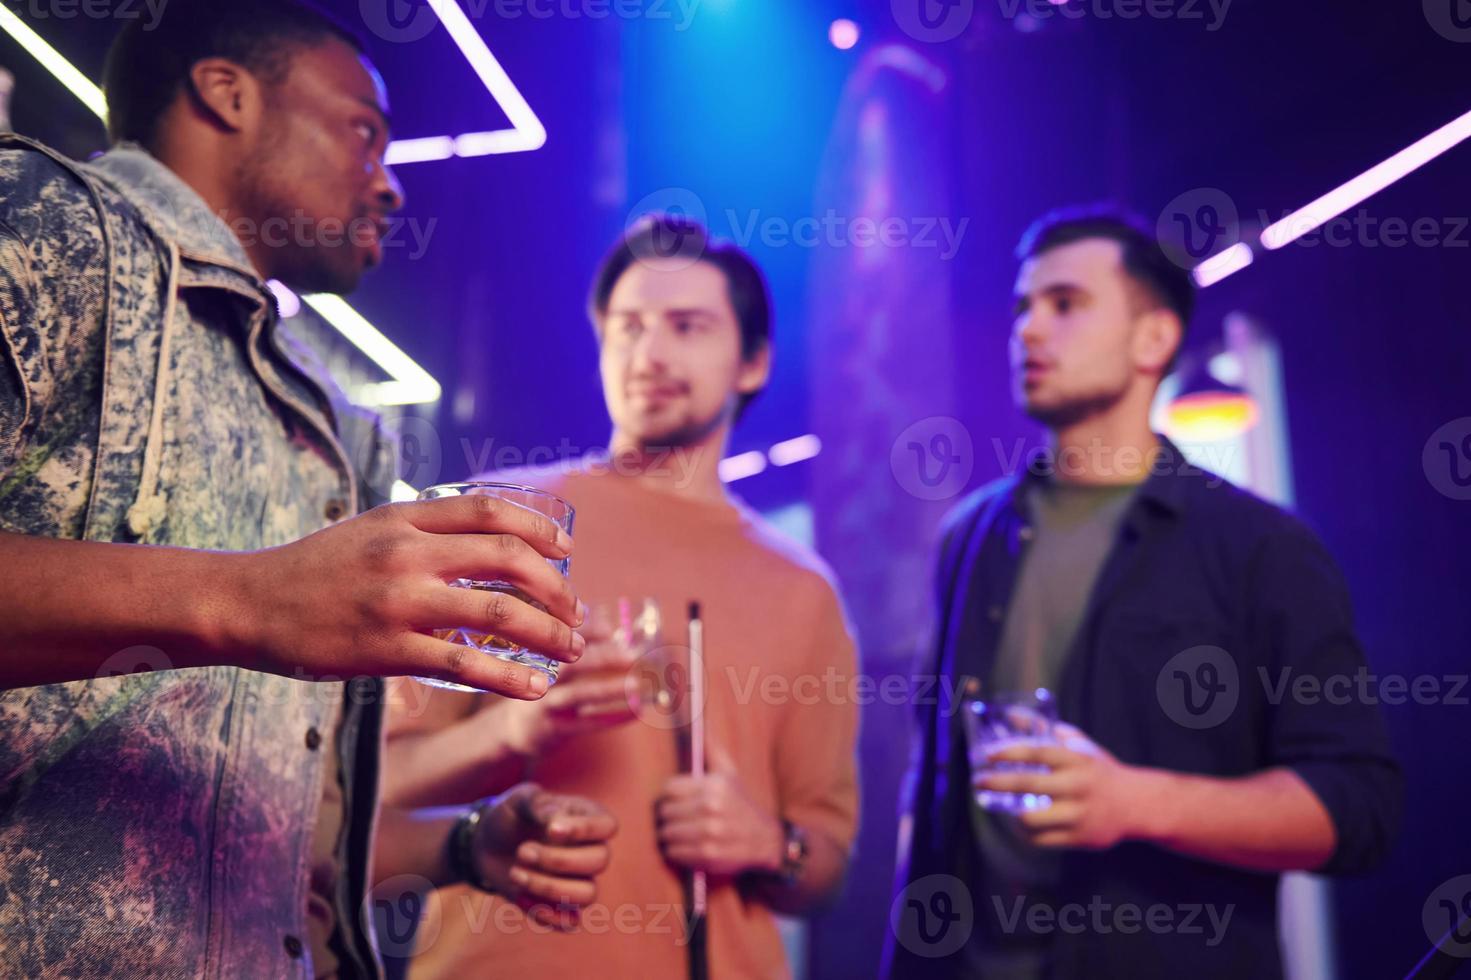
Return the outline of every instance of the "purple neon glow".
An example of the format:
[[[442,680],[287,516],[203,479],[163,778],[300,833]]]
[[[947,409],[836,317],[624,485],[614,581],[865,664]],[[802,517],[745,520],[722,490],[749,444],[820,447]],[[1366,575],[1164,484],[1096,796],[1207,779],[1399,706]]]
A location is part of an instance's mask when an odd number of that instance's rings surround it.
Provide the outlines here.
[[[820,454],[822,447],[821,439],[812,433],[776,444],[768,450],[769,461],[778,466],[787,466],[813,458]]]
[[[1261,241],[1267,249],[1278,249],[1319,227],[1407,175],[1471,136],[1471,111],[1424,137],[1356,177],[1269,226],[1262,232]]]
[[[1228,276],[1249,266],[1253,262],[1254,254],[1250,246],[1244,242],[1238,242],[1205,260],[1196,266],[1192,274],[1198,286],[1204,288],[1220,281]]]
[[[760,474],[767,469],[767,459],[765,454],[757,449],[720,460],[718,469],[721,480],[728,483]]]
[[[282,319],[287,319],[297,316],[301,310],[301,300],[293,291],[277,280],[270,280],[267,285],[276,298],[279,314]]]
[[[457,137],[444,136],[395,141],[388,147],[384,163],[394,166],[448,159],[454,156],[467,157],[531,151],[541,148],[546,142],[547,134],[544,126],[476,30],[457,0],[426,0],[479,78],[511,123],[511,129],[463,134]]]
[[[390,144],[385,155],[385,163],[389,166],[398,166],[406,164],[437,161],[452,158],[455,154],[455,141],[453,137],[443,136],[394,141]]]

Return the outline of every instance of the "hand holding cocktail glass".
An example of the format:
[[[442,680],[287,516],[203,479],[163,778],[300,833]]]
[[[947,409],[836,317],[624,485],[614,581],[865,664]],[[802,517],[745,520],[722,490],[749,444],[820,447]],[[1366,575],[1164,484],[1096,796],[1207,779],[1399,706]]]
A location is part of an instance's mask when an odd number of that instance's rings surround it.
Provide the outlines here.
[[[538,643],[533,635],[516,628],[531,610],[548,613],[548,601],[572,596],[566,583],[571,554],[543,554],[544,561],[526,561],[514,570],[517,574],[489,577],[468,562],[455,570],[461,572],[449,582],[453,587],[468,593],[463,606],[475,613],[434,630],[437,639],[487,655],[511,665],[525,666],[542,674],[548,687],[556,682],[562,658],[555,657],[560,633],[543,634],[546,643]],[[487,510],[524,514],[526,520],[543,525],[543,533],[570,541],[576,513],[569,503],[553,495],[531,487],[490,483],[459,483],[431,487],[418,495],[421,502],[468,498]],[[421,676],[417,679],[428,685],[461,691],[474,691],[478,689],[439,676]],[[522,542],[503,537],[500,544],[514,552]]]
[[[586,644],[573,630],[581,623],[581,610],[572,589],[554,565],[570,561],[573,540],[555,519],[506,498],[463,494],[381,506],[288,544],[258,551],[213,556],[210,561],[228,567],[212,579],[196,617],[209,625],[205,663],[226,663],[304,680],[338,680],[351,676],[422,677],[521,699],[539,699],[551,685],[546,671],[484,656],[438,632],[447,627],[500,636],[508,645],[537,651],[552,663],[577,661]],[[506,583],[527,600],[506,592],[489,593],[450,586],[461,579]],[[228,651],[248,652],[238,660],[226,659]]]
[[[1046,767],[997,756],[1007,749],[1055,744],[1056,705],[1049,691],[1040,688],[1030,693],[1002,693],[983,699],[968,700],[961,705],[977,805],[983,809],[1000,812],[1016,813],[1049,807],[1052,801],[1046,794],[998,790],[985,785],[986,776],[1005,773],[1046,773]]]
[[[1146,839],[1149,820],[1169,803],[1159,771],[1123,764],[1074,726],[1057,720],[1050,694],[1040,690],[1031,695],[997,697],[988,702],[968,702],[963,706],[977,803],[985,809],[1009,815],[1033,845],[1038,847],[1104,849],[1130,838]]]
[[[533,759],[555,749],[569,739],[607,731],[639,718],[642,708],[657,694],[634,668],[645,666],[647,653],[657,645],[660,632],[659,606],[651,599],[622,597],[612,600],[589,602],[585,621],[579,631],[587,643],[585,654],[577,663],[563,668],[557,686],[536,704],[509,703],[497,706],[503,734],[514,753]]]

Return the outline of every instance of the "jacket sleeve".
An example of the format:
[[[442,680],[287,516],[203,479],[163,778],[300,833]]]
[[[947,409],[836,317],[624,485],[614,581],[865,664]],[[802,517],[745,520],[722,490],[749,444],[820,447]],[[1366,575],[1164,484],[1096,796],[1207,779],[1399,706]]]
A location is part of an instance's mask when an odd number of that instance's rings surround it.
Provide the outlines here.
[[[39,347],[34,334],[24,327],[34,319],[34,300],[27,252],[17,233],[7,224],[0,222],[0,482],[15,471],[23,451],[25,433],[30,429],[34,412],[32,387],[26,380],[38,369]],[[9,189],[0,185],[0,196]]]
[[[1368,669],[1353,623],[1347,588],[1335,564],[1316,537],[1301,527],[1273,534],[1258,548],[1253,567],[1253,633],[1267,654],[1271,675],[1261,678],[1273,702],[1269,712],[1269,765],[1291,767],[1326,807],[1337,833],[1336,850],[1319,872],[1331,874],[1366,872],[1387,855],[1399,826],[1403,792],[1402,772],[1391,750],[1379,702],[1384,692]]]
[[[91,194],[75,175],[67,173],[53,158],[17,137],[0,137],[0,494],[12,485],[11,477],[40,465],[35,453],[44,453],[47,440],[37,435],[48,423],[48,413],[89,360],[86,344],[98,334],[106,277],[101,221]]]

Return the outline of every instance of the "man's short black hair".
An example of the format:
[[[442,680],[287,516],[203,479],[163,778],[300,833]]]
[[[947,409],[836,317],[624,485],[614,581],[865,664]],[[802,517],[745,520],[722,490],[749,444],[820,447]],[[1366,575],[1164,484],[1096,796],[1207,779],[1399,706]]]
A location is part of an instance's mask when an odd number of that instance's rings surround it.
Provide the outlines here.
[[[133,141],[148,147],[154,146],[161,118],[188,81],[192,67],[202,60],[217,57],[235,61],[273,86],[286,77],[292,56],[301,49],[337,37],[361,53],[366,49],[360,36],[325,12],[302,0],[169,0],[158,22],[145,27],[141,19],[129,22],[111,45],[104,71],[104,86],[108,107],[108,131],[112,142]]]
[[[772,323],[771,301],[766,280],[754,260],[734,244],[713,239],[702,224],[688,217],[664,213],[654,213],[642,217],[617,240],[601,262],[594,279],[589,302],[589,312],[595,327],[608,310],[610,299],[617,282],[634,262],[673,259],[706,263],[720,270],[725,277],[728,295],[740,328],[742,359],[748,361],[770,346]],[[737,412],[738,419],[759,392],[742,395]]]
[[[1144,221],[1135,214],[1111,205],[1090,205],[1064,208],[1049,212],[1033,223],[1023,235],[1015,253],[1019,261],[1026,261],[1058,247],[1089,239],[1103,239],[1118,242],[1122,248],[1122,265],[1127,275],[1154,303],[1173,312],[1179,319],[1182,331],[1181,348],[1195,307],[1196,287],[1190,271],[1172,260]]]

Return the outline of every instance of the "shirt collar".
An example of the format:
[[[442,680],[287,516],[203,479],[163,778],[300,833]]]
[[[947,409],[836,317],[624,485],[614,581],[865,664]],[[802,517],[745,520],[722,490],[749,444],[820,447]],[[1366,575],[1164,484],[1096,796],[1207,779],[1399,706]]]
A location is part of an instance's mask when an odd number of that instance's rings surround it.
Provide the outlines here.
[[[1154,459],[1149,475],[1139,487],[1132,512],[1141,503],[1150,505],[1171,516],[1177,516],[1184,510],[1187,488],[1184,478],[1202,476],[1206,472],[1188,462],[1177,446],[1164,435],[1155,434],[1160,443],[1158,456]],[[1016,488],[1015,501],[1018,512],[1024,515],[1028,513],[1028,495],[1051,480],[1049,467],[1037,465],[1039,459],[1045,459],[1048,449],[1039,447],[1030,454]]]
[[[84,165],[146,214],[159,232],[192,257],[238,269],[258,279],[244,248],[225,220],[211,210],[202,197],[180,177],[136,143],[123,143]]]

